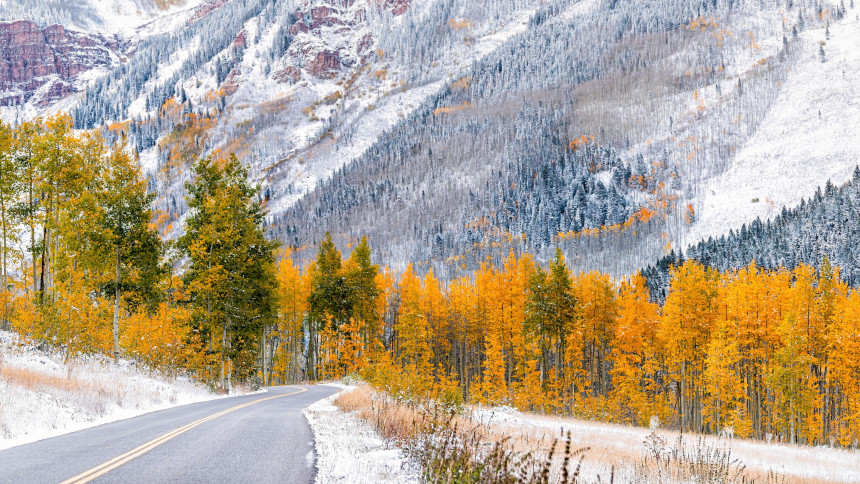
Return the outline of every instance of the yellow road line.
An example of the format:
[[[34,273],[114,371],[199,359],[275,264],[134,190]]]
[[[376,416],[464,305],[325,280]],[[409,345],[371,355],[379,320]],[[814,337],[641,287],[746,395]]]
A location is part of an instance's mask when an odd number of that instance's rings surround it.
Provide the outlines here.
[[[227,414],[258,403],[307,391],[307,389],[299,387],[297,391],[256,400],[233,407],[200,419],[170,432],[146,443],[130,451],[100,465],[62,482],[61,484],[81,484],[89,482],[124,464],[174,438],[198,426]]]

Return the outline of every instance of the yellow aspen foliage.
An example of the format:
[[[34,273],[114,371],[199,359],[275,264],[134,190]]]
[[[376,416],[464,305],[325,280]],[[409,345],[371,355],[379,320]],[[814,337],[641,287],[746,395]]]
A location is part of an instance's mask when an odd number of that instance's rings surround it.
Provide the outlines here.
[[[400,285],[400,306],[395,330],[397,334],[397,360],[406,370],[405,377],[411,380],[413,391],[420,395],[428,393],[432,384],[430,338],[426,314],[421,311],[422,290],[421,283],[410,264],[402,278]]]
[[[828,344],[832,374],[832,380],[838,390],[833,397],[834,401],[845,407],[845,417],[839,421],[834,423],[832,434],[839,443],[844,446],[856,446],[860,439],[860,400],[856,397],[860,392],[860,293],[853,291],[847,297],[838,299],[832,331],[829,336]]]
[[[162,302],[156,311],[151,314],[144,312],[136,312],[125,319],[121,329],[121,344],[127,354],[150,367],[174,374],[183,369],[200,369],[200,362],[188,343],[191,336],[189,323],[191,314],[187,309],[173,306],[167,302]]]
[[[685,431],[703,431],[703,423],[701,410],[704,396],[703,384],[707,346],[712,333],[717,303],[717,295],[718,273],[694,261],[689,261],[671,271],[670,291],[666,299],[658,326],[658,338],[667,362],[667,369],[671,378],[677,382],[674,392],[672,406],[674,410],[673,423]]]
[[[276,265],[276,278],[278,285],[278,321],[276,330],[280,338],[280,346],[275,353],[274,368],[274,374],[279,377],[280,381],[294,383],[301,380],[301,370],[303,362],[302,341],[304,336],[303,323],[308,311],[308,298],[310,291],[310,276],[312,269],[307,271],[303,277],[293,262],[291,252],[287,252]]]
[[[659,306],[650,301],[644,277],[638,274],[622,285],[618,299],[618,321],[615,327],[611,376],[614,387],[612,394],[613,412],[620,422],[638,425],[648,425],[651,417],[656,416],[662,420],[666,418],[665,406],[656,401],[658,389],[654,379],[659,369],[659,363],[656,353],[656,330],[659,314]]]

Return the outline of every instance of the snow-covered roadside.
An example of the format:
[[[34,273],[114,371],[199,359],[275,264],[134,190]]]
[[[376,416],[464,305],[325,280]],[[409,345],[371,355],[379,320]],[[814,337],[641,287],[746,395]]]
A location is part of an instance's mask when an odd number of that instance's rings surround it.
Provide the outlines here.
[[[570,432],[573,449],[589,447],[582,469],[585,479],[595,479],[599,476],[607,477],[614,468],[616,478],[621,476],[621,481],[635,480],[635,474],[631,465],[641,459],[645,450],[644,442],[651,433],[651,429],[556,417],[527,414],[508,408],[478,408],[473,410],[472,414],[475,420],[512,438],[525,439],[529,441],[551,440],[560,437],[560,432]],[[711,436],[704,436],[702,442],[715,450],[728,446],[732,459],[737,459],[749,472],[765,477],[770,470],[785,476],[785,482],[860,482],[860,452],[842,449],[781,444],[741,439],[726,440]],[[668,446],[674,446],[680,434],[673,431],[657,430]],[[687,443],[695,446],[700,436],[693,434],[684,437]]]
[[[340,388],[341,392],[313,404],[304,410],[304,414],[314,434],[317,459],[317,476],[315,482],[320,484],[344,482],[355,483],[406,483],[421,482],[420,469],[409,461],[400,449],[382,439],[370,425],[337,408],[332,402],[342,393],[355,390],[355,386],[336,384],[328,384]]]
[[[61,355],[42,351],[29,344],[20,344],[16,334],[0,330],[0,449],[7,448],[171,407],[217,398],[208,389],[185,378],[169,379],[148,375],[128,361],[111,362],[102,358],[86,358],[64,361]]]

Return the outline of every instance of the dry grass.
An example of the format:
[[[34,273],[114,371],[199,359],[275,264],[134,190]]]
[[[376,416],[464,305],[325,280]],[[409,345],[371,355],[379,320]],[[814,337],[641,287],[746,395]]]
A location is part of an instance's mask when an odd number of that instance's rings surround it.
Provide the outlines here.
[[[383,437],[396,442],[421,464],[425,479],[430,482],[458,482],[504,483],[525,482],[541,483],[560,482],[580,482],[580,472],[588,449],[573,447],[570,435],[544,441],[525,452],[521,451],[523,443],[514,444],[512,439],[496,432],[490,427],[440,405],[431,402],[404,404],[365,385],[361,385],[354,391],[342,394],[333,402],[337,407],[373,425]],[[611,474],[604,482],[613,482]]]
[[[104,415],[111,404],[123,406],[132,398],[141,397],[157,398],[157,395],[130,395],[126,384],[121,381],[87,379],[77,376],[72,366],[67,372],[67,376],[59,376],[25,368],[21,368],[5,365],[0,370],[0,378],[6,382],[22,389],[45,394],[70,403],[87,414],[98,416]]]
[[[373,391],[369,385],[360,385],[353,391],[340,394],[333,403],[343,411],[353,413],[361,419],[372,424],[377,431],[386,439],[398,442],[405,442],[414,438],[418,430],[418,423],[420,419],[420,412],[414,407],[402,404],[392,399]]]
[[[656,429],[652,430],[545,416],[534,416],[504,411],[491,418],[471,418],[471,411],[454,415],[446,414],[432,405],[405,404],[375,391],[370,386],[361,385],[354,391],[340,395],[334,404],[342,410],[351,413],[374,426],[383,437],[396,442],[422,463],[426,479],[435,482],[472,482],[476,479],[453,479],[449,473],[453,469],[466,473],[464,459],[476,459],[493,465],[523,482],[628,482],[651,483],[682,482],[758,483],[764,484],[846,482],[837,478],[817,477],[797,471],[797,467],[783,465],[788,459],[808,461],[809,465],[800,465],[801,470],[814,466],[824,468],[830,466],[810,448],[796,457],[785,456],[786,447],[715,437],[681,436],[677,433]],[[501,479],[481,478],[480,482],[508,482]],[[428,477],[427,465],[438,466]],[[430,442],[435,446],[428,449],[426,443]],[[484,415],[495,412],[483,410]]]
[[[0,369],[0,378],[2,378],[10,383],[18,385],[29,390],[40,391],[57,389],[72,392],[79,392],[88,390],[92,387],[84,382],[75,378],[68,377],[66,378],[46,374],[22,368],[6,367]]]
[[[840,482],[857,482],[851,471],[860,469],[860,453],[844,450],[781,444],[770,444],[750,439],[729,439],[712,436],[682,435],[676,431],[625,426],[553,416],[539,415],[516,412],[516,419],[512,422],[497,418],[489,418],[488,426],[492,428],[497,438],[509,438],[520,450],[526,450],[557,435],[560,429],[571,432],[574,446],[591,448],[586,462],[606,473],[612,468],[621,469],[635,462],[638,474],[659,473],[659,469],[648,470],[657,463],[651,461],[646,467],[641,463],[649,445],[648,440],[658,437],[669,444],[664,446],[666,452],[679,452],[683,449],[687,454],[699,447],[702,455],[721,449],[744,469],[741,481],[768,482],[786,482],[802,484],[818,484]],[[642,482],[666,482],[651,478]],[[504,412],[499,415],[510,416]]]
[[[23,342],[14,334],[0,331],[0,449],[122,418],[130,417],[144,412],[168,407],[180,402],[191,402],[210,398],[211,393],[205,388],[182,378],[168,378],[147,372],[127,361],[116,362],[98,357],[66,358],[61,353],[44,350],[27,342]]]

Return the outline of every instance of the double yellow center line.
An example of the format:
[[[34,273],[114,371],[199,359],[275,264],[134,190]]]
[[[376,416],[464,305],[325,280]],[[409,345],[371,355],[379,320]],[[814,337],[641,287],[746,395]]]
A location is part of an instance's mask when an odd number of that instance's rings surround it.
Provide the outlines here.
[[[292,392],[256,400],[250,402],[235,406],[185,425],[146,443],[134,449],[91,469],[62,482],[61,484],[81,484],[89,482],[113,470],[176,437],[198,426],[232,412],[269,400],[280,398],[298,393],[308,391],[304,388],[299,387],[296,391]]]

